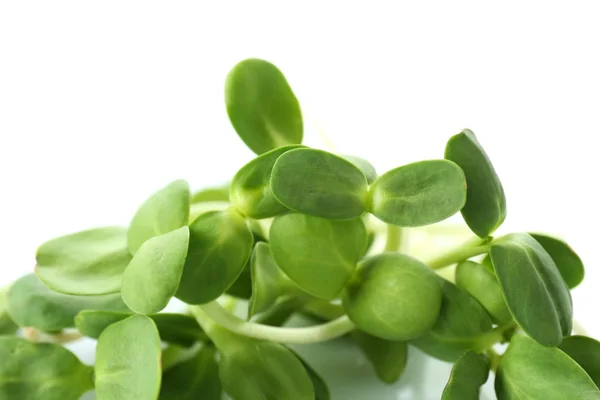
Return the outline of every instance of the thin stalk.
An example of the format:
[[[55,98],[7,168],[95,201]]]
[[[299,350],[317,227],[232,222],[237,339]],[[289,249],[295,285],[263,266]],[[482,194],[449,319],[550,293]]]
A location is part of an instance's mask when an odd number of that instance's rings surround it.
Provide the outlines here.
[[[440,269],[457,263],[472,257],[489,252],[490,244],[485,244],[487,240],[476,237],[451,250],[436,257],[428,262],[426,263],[433,269]]]
[[[207,334],[211,337],[211,326],[207,322],[205,317],[209,318],[216,324],[236,334],[256,339],[280,343],[293,344],[301,344],[316,343],[331,340],[342,336],[355,329],[355,325],[345,315],[330,322],[316,326],[299,328],[283,328],[259,324],[252,322],[246,321],[232,314],[226,310],[217,302],[213,302],[200,306],[195,306],[191,307],[191,311],[203,328],[208,327]]]
[[[402,246],[403,232],[401,227],[389,224],[388,223],[387,230],[387,237],[385,246],[384,251],[395,252],[400,251]]]
[[[494,372],[496,372],[501,359],[501,357],[494,349],[490,349],[486,351],[486,355],[487,355],[490,361],[490,370]]]

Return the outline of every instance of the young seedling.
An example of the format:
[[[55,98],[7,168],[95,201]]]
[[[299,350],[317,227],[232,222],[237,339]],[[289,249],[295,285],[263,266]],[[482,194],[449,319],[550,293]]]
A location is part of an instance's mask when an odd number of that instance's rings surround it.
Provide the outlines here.
[[[498,399],[600,399],[600,342],[573,332],[573,306],[570,290],[582,282],[585,268],[574,250],[560,239],[540,233],[514,233],[492,236],[506,218],[506,198],[499,178],[476,135],[467,128],[449,138],[442,158],[403,165],[379,175],[371,163],[359,157],[333,153],[304,145],[301,107],[284,75],[271,63],[253,58],[238,63],[227,76],[225,95],[227,112],[236,132],[257,157],[241,167],[229,183],[192,193],[186,181],[176,180],[150,196],[134,214],[128,226],[95,228],[49,240],[38,247],[36,269],[0,291],[0,400],[75,400],[93,389],[98,400],[220,400],[225,392],[232,400],[324,400],[340,398],[308,361],[288,346],[337,340],[362,351],[382,385],[396,382],[410,366],[408,347],[415,347],[436,358],[456,364],[440,397],[445,400],[478,400],[481,385],[494,378]],[[474,237],[457,247],[440,252],[432,235],[425,261],[419,258],[404,245],[409,234],[442,221],[460,212]],[[61,344],[85,335],[97,340],[95,366],[85,365]],[[168,313],[163,310],[175,297],[187,305],[181,313]],[[309,318],[313,325],[299,327],[288,322],[294,315]]]

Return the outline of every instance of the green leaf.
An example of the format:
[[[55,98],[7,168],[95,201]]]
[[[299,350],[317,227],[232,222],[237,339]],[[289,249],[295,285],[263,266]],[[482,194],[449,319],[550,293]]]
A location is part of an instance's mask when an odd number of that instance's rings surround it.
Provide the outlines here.
[[[188,251],[189,235],[189,228],[185,226],[174,231],[151,238],[143,243],[124,272],[121,293],[123,299],[130,309],[139,314],[154,314],[164,309],[176,292],[179,285]]]
[[[118,293],[105,295],[91,296],[80,296],[68,295],[52,291],[47,287],[33,274],[28,274],[17,280],[12,286],[7,294],[7,309],[14,322],[22,327],[32,327],[45,332],[55,332],[75,326],[75,317],[81,310],[103,310],[124,311],[128,309]]]
[[[477,139],[474,133],[467,128],[460,133],[451,137],[446,146],[445,153],[445,158],[454,162],[462,168],[465,174],[467,183],[467,200],[461,211],[463,218],[471,230],[481,238],[486,238],[496,230],[503,222],[506,216],[506,203],[505,194],[501,183],[489,158]]]
[[[10,335],[15,334],[18,329],[18,327],[9,316],[6,301],[6,295],[9,288],[8,286],[0,289],[0,335]]]
[[[270,307],[274,305],[279,298],[285,295],[293,295],[301,290],[294,288],[294,284],[285,276],[273,259],[269,245],[264,242],[259,242],[255,246],[251,259],[252,293],[248,306],[248,318],[265,311]]]
[[[456,266],[455,278],[457,286],[468,292],[471,295],[484,307],[495,323],[502,325],[506,324],[512,321],[512,317],[504,300],[501,288],[495,275],[482,265],[471,261],[464,261]]]
[[[215,359],[216,352],[213,346],[203,346],[193,358],[178,364],[168,370],[163,374],[159,400],[195,400],[199,399],[208,400],[221,400],[222,390],[218,372],[218,365]]]
[[[496,334],[492,330],[492,320],[480,303],[468,293],[446,280],[439,278],[442,288],[443,296],[441,309],[438,320],[430,331],[412,342],[416,347],[432,356],[445,361],[454,362],[467,350],[482,351],[493,344],[495,340],[490,343],[487,337],[496,338]]]
[[[557,400],[575,399],[580,400],[595,400],[600,399],[600,392],[584,369],[558,348],[540,345],[530,338],[524,335],[514,335],[508,348],[502,357],[496,374],[495,389],[499,400],[518,399],[534,399]]]
[[[537,241],[526,233],[517,233],[504,236],[491,242],[490,257],[509,309],[518,325],[530,336],[543,345],[550,346],[556,346],[560,344],[564,336],[568,336],[572,330],[572,302],[569,290],[551,257]]]
[[[480,400],[480,387],[488,381],[489,371],[489,363],[484,357],[469,350],[457,360],[452,370],[450,378],[444,389],[442,396],[442,400]]]
[[[585,273],[583,264],[580,258],[568,244],[561,240],[547,235],[535,233],[529,233],[546,251],[550,255],[564,280],[569,288],[572,289],[579,285],[583,281]]]
[[[367,180],[363,173],[352,163],[336,155],[320,150],[302,148],[289,151],[280,156],[275,163],[271,176],[271,190],[276,199],[288,208],[297,212],[333,220],[347,220],[360,217],[365,211],[367,191]]]
[[[43,282],[53,290],[69,294],[86,295],[95,295],[115,293],[120,290],[123,271],[131,260],[131,256],[127,248],[126,229],[118,227],[104,227],[84,231],[55,238],[41,245],[38,249],[36,255],[37,264],[36,273]]]
[[[246,339],[242,339],[230,348],[220,349],[222,357],[219,367],[219,373],[224,391],[235,400],[299,400],[314,399],[315,395],[312,382],[303,365],[293,353],[280,344]]]
[[[356,156],[346,155],[342,155],[342,157],[351,162],[362,171],[366,178],[369,184],[372,184],[377,178],[377,174],[376,170],[372,164],[368,161],[362,158]]]
[[[286,207],[279,202],[273,195],[270,188],[270,180],[273,167],[277,159],[283,154],[288,151],[301,147],[300,145],[291,145],[276,148],[257,157],[248,163],[237,172],[232,181],[230,195],[231,201],[242,214],[251,218],[258,219],[268,218],[283,214],[289,211]]]
[[[379,219],[387,223],[405,227],[417,227],[432,224],[446,219],[458,212],[464,206],[466,199],[466,185],[465,176],[461,168],[453,162],[445,160],[427,160],[406,165],[389,171],[379,177],[370,188],[369,193],[370,211]]]
[[[230,287],[227,289],[226,294],[239,298],[244,299],[249,299],[252,295],[252,283],[250,262],[249,260],[242,272]]]
[[[189,304],[202,304],[214,300],[224,293],[236,280],[242,272],[251,254],[253,243],[253,236],[243,217],[233,209],[222,211],[205,212],[190,224],[189,249],[180,284],[175,297]]]
[[[303,121],[299,103],[285,77],[278,68],[271,63],[260,59],[247,59],[234,66],[227,76],[225,86],[225,98],[227,113],[232,124],[238,135],[249,148],[258,155],[281,146],[292,144],[301,144],[303,136]]]
[[[188,183],[182,180],[177,180],[162,188],[147,199],[140,207],[131,221],[127,234],[127,243],[131,254],[135,254],[144,242],[153,237],[162,235],[187,225],[190,211],[190,189]]]
[[[98,399],[117,400],[157,399],[161,383],[161,367],[160,363],[161,351],[161,342],[156,326],[151,318],[141,315],[133,315],[106,328],[99,337],[96,350],[95,381],[95,386]]]
[[[576,335],[565,338],[560,345],[559,348],[582,367],[593,380],[597,387],[600,387],[600,342],[590,337]]]
[[[313,385],[314,395],[314,400],[330,400],[330,394],[329,389],[325,381],[319,373],[313,369],[311,365],[306,362],[298,353],[293,350],[288,348],[288,350],[294,354],[303,365]]]
[[[77,400],[86,392],[93,388],[92,368],[83,364],[75,355],[60,345],[47,343],[34,344],[17,337],[0,336],[0,389],[0,399],[13,400]]]
[[[442,299],[440,284],[435,274],[429,267],[418,260],[406,255],[394,253],[384,253],[366,259],[360,263],[357,273],[345,290],[343,297],[343,305],[349,317],[361,330],[380,338],[397,341],[414,339],[424,334],[432,328],[439,316]]]
[[[192,316],[174,313],[161,313],[148,316],[154,321],[160,336],[163,341],[180,345],[184,347],[189,347],[200,341],[208,341],[207,337],[196,321]],[[82,311],[75,317],[75,325],[81,334],[93,338],[99,338],[100,334],[109,326],[130,317],[131,313],[105,311]]]
[[[231,185],[227,184],[222,186],[205,188],[197,191],[191,195],[190,204],[194,204],[208,202],[229,202],[229,196],[230,186]]]
[[[358,261],[363,256],[366,245],[367,235],[364,223],[360,218],[346,221],[331,221],[323,218],[294,213],[281,216],[274,219],[270,231],[271,250],[274,260],[284,273],[297,285],[305,291],[316,297],[328,300],[337,297],[353,275]]]
[[[368,334],[359,330],[355,330],[351,335],[352,339],[360,348],[373,367],[379,379],[384,382],[390,384],[396,382],[400,377],[406,368],[408,347],[406,342],[402,341],[391,341],[382,339]]]

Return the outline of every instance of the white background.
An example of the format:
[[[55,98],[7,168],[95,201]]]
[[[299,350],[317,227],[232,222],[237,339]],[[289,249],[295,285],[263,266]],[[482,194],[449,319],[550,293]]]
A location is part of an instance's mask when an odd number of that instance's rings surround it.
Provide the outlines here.
[[[0,285],[32,270],[37,246],[51,237],[101,225],[127,224],[139,204],[151,193],[174,179],[185,178],[195,188],[224,182],[252,157],[230,126],[223,103],[223,78],[235,63],[249,56],[270,60],[282,69],[300,100],[306,122],[306,144],[323,147],[317,131],[325,131],[340,152],[360,155],[372,161],[380,172],[411,161],[442,157],[446,139],[466,127],[473,129],[488,152],[504,184],[508,200],[508,217],[500,233],[525,230],[546,231],[563,236],[579,253],[587,266],[585,282],[574,291],[575,314],[593,336],[600,337],[600,323],[596,317],[600,295],[598,190],[599,178],[597,137],[600,133],[600,7],[598,1],[488,2],[282,2],[274,3],[107,1],[72,1],[2,1],[0,12]]]

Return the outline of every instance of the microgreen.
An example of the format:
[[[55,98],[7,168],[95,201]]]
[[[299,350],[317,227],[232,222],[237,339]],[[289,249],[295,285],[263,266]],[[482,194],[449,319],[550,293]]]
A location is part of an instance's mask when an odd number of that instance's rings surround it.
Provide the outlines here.
[[[585,273],[583,261],[566,241],[544,233],[498,233],[507,215],[504,188],[483,144],[488,140],[465,128],[450,137],[439,158],[419,161],[378,172],[371,160],[302,145],[303,123],[300,105],[282,72],[270,62],[250,58],[235,65],[226,78],[225,108],[236,133],[257,156],[244,164],[228,182],[191,191],[188,182],[178,179],[150,194],[124,226],[105,226],[63,235],[42,243],[36,251],[36,270],[0,289],[0,400],[75,400],[93,389],[98,400],[154,400],[219,399],[225,394],[234,400],[328,400],[340,395],[294,347],[341,338],[339,344],[358,348],[382,384],[400,383],[410,365],[410,347],[415,347],[435,358],[455,364],[440,397],[444,400],[477,400],[482,384],[493,378],[498,399],[600,399],[600,342],[573,332],[573,299],[569,291],[582,283]],[[471,240],[440,249],[452,236],[433,225],[460,213],[474,236]],[[85,365],[62,344],[84,336],[97,339],[95,367]],[[294,315],[314,321],[306,326],[287,326]],[[165,312],[173,300],[183,306],[179,312]],[[413,233],[424,248],[414,248]]]

